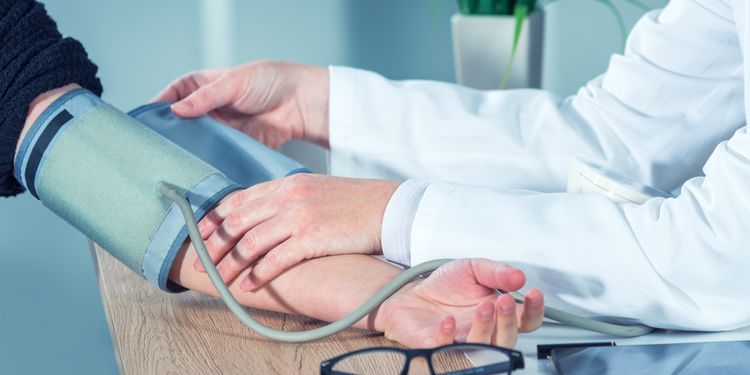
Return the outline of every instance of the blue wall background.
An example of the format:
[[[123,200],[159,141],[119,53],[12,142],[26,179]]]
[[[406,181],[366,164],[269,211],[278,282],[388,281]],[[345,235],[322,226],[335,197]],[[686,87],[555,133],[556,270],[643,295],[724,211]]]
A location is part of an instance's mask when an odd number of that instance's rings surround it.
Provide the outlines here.
[[[450,81],[454,79],[449,17],[457,9],[453,0],[319,0],[314,2],[301,0],[260,1],[218,0],[103,1],[89,0],[47,0],[46,4],[64,34],[80,39],[99,66],[105,89],[104,98],[125,111],[145,102],[172,80],[187,71],[214,65],[230,65],[257,59],[284,59],[320,65],[338,64],[370,69],[395,79],[416,78]],[[86,239],[27,195],[12,199],[0,199],[0,340],[0,373],[113,374],[117,369]],[[569,95],[589,79],[605,70],[610,54],[622,48],[615,21],[603,6],[589,0],[563,0],[547,7],[543,87],[562,95]],[[622,10],[629,28],[642,12],[622,2]],[[309,159],[315,148],[296,145],[286,149],[295,156]],[[225,25],[224,32],[215,32],[215,26]],[[656,6],[666,1],[654,0],[647,3]],[[321,158],[312,157],[312,163],[322,163]]]

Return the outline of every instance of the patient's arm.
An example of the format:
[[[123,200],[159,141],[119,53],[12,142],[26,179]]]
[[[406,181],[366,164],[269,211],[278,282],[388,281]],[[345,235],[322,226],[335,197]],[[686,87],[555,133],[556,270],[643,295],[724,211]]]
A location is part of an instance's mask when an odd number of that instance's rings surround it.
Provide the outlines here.
[[[283,312],[302,314],[324,320],[335,320],[356,307],[399,272],[397,268],[376,259],[364,256],[342,256],[325,258],[301,264],[278,278],[271,284],[255,293],[240,292],[237,284],[231,284],[230,288],[244,305]],[[170,277],[173,281],[190,289],[215,295],[215,290],[204,273],[197,272],[191,265],[197,255],[185,245],[177,257],[171,272]],[[28,113],[16,150],[36,119],[49,105],[66,92],[79,87],[76,83],[40,94],[29,106]],[[376,329],[372,316],[369,324],[364,320],[357,326]]]
[[[45,92],[36,97],[29,105],[27,116],[18,141],[16,146],[15,153],[17,153],[22,141],[34,122],[49,105],[65,93],[80,87],[78,84],[73,83],[68,85]]]
[[[532,330],[539,326],[543,310],[543,301],[540,291],[529,291],[524,305],[517,305],[509,295],[497,297],[495,289],[518,290],[524,283],[523,273],[498,263],[485,260],[453,261],[428,278],[415,281],[403,289],[355,326],[362,328],[368,328],[383,332],[389,337],[410,346],[433,346],[452,343],[456,338],[508,346],[514,345],[517,330]],[[400,272],[398,268],[372,257],[363,255],[343,255],[318,258],[303,262],[291,268],[255,292],[244,292],[239,290],[239,276],[229,287],[239,302],[247,306],[304,315],[327,321],[337,320],[357,307]],[[197,271],[192,265],[196,257],[194,250],[186,244],[180,251],[170,272],[170,279],[187,288],[212,295],[216,294],[205,273]],[[74,84],[43,93],[30,104],[19,144],[33,123],[45,108],[66,92],[79,86]],[[246,276],[247,269],[240,275]]]
[[[304,262],[284,273],[263,288],[255,292],[240,292],[239,284],[241,277],[229,284],[230,289],[241,304],[270,310],[304,315],[327,321],[337,320],[357,307],[400,272],[398,268],[370,256],[345,255],[319,258]],[[186,288],[213,295],[218,295],[205,273],[197,271],[192,265],[197,256],[191,245],[189,250],[185,247],[180,251],[171,270],[170,279]],[[383,331],[383,327],[375,324],[375,313],[359,322],[358,327]],[[242,276],[250,271],[244,270]]]
[[[523,286],[525,279],[522,272],[486,259],[463,259],[448,263],[426,278],[417,279],[398,292],[367,317],[358,322],[357,327],[373,329],[385,333],[386,337],[412,347],[431,347],[452,343],[456,340],[492,344],[508,347],[515,346],[517,332],[533,331],[541,325],[544,307],[543,296],[539,290],[533,289],[526,294],[524,304],[516,304],[512,297],[506,294],[498,297],[496,290],[517,290]],[[338,255],[307,260],[289,269],[255,292],[244,292],[239,289],[241,277],[230,283],[230,289],[242,304],[270,310],[300,314],[328,321],[337,320],[353,310],[399,273],[398,269],[378,259],[365,255]],[[210,294],[216,294],[206,275],[193,267],[196,255],[192,248],[182,248],[170,274],[172,280],[188,288]]]
[[[356,307],[399,272],[397,268],[376,259],[364,256],[342,256],[325,258],[301,264],[278,278],[271,284],[255,293],[240,292],[237,283],[229,285],[231,289],[243,305],[278,311],[302,314],[324,320],[335,320]],[[216,294],[205,273],[197,272],[191,265],[196,256],[194,251],[187,251],[188,247],[184,246],[177,257],[171,272],[170,277],[173,281],[190,289],[211,294]],[[29,106],[28,113],[16,150],[36,119],[49,105],[66,92],[79,87],[76,83],[40,94]],[[373,315],[368,323],[365,318],[359,323],[359,327],[375,329]]]

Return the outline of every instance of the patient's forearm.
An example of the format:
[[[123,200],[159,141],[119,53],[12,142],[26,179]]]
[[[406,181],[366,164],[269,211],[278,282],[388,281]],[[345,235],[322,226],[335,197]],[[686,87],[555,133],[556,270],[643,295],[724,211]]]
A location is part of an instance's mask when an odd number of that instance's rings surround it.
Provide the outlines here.
[[[327,321],[337,320],[353,310],[399,273],[399,269],[375,258],[363,255],[343,255],[318,258],[306,261],[289,270],[256,292],[245,292],[239,290],[239,282],[247,275],[248,270],[243,271],[228,287],[243,305],[276,311],[300,314]],[[217,295],[206,274],[198,271],[192,266],[197,256],[191,247],[181,250],[172,268],[170,275],[171,280],[187,288],[209,294]],[[375,312],[358,323],[357,327],[383,331]]]

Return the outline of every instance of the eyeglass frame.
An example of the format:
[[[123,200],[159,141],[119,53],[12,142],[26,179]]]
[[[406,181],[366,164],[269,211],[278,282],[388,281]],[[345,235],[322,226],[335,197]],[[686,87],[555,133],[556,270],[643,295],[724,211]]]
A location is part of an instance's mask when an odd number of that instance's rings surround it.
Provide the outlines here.
[[[323,361],[320,365],[320,375],[333,375],[342,374],[333,371],[333,367],[338,363],[344,359],[364,353],[378,351],[386,351],[402,353],[405,357],[405,363],[400,375],[407,375],[413,358],[425,358],[431,375],[436,375],[433,366],[432,357],[435,352],[441,351],[452,347],[461,348],[468,348],[484,349],[500,351],[507,355],[509,359],[508,361],[481,366],[463,370],[450,372],[450,375],[476,374],[479,370],[484,374],[492,374],[503,373],[510,374],[514,371],[524,368],[523,354],[519,351],[502,347],[485,344],[473,343],[456,343],[428,349],[404,349],[397,347],[389,347],[385,346],[368,348],[361,349],[346,353]],[[501,365],[506,366],[501,369],[496,367]]]

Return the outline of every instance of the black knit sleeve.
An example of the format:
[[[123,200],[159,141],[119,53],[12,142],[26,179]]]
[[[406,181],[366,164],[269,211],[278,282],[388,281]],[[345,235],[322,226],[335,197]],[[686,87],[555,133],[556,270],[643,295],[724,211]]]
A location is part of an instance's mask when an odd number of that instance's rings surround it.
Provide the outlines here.
[[[75,82],[100,96],[102,91],[101,83],[96,76],[97,66],[90,61],[83,46],[77,40],[70,38],[63,38],[57,29],[56,23],[49,17],[43,5],[33,0],[0,0],[0,196],[12,196],[24,191],[13,175],[13,161],[15,148],[27,114],[29,104],[41,93]]]

